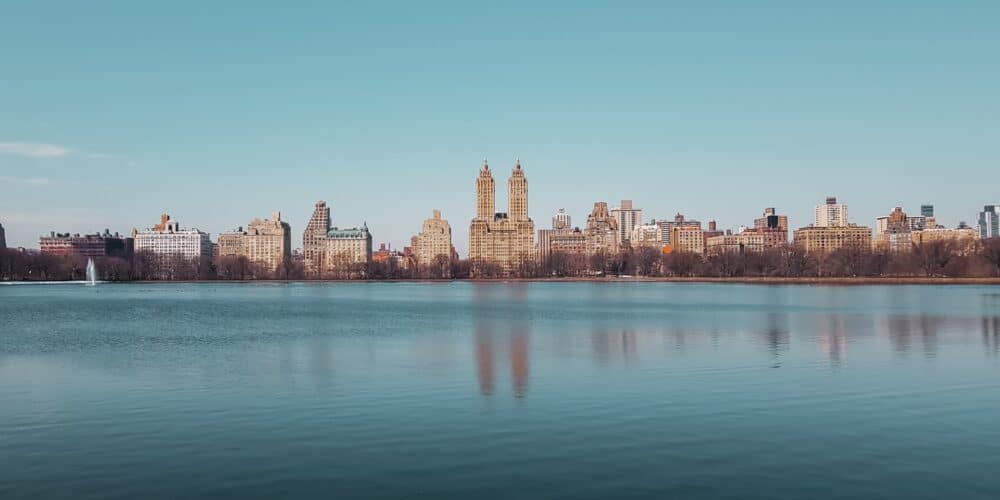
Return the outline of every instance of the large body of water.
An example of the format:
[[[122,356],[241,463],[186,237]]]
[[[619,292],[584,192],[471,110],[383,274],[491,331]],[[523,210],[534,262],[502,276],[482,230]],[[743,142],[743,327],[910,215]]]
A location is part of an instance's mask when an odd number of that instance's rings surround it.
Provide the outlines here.
[[[0,498],[191,498],[211,495],[238,498],[789,498],[1000,499],[1000,286],[864,286],[852,287],[642,283],[354,283],[342,284],[0,285]]]

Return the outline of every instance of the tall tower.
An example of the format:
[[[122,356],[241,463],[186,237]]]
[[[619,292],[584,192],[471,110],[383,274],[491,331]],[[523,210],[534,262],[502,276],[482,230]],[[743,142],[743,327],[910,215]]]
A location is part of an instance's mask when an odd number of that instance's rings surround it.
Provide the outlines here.
[[[492,219],[495,212],[495,185],[493,177],[486,160],[484,159],[483,165],[476,180],[476,194],[477,206],[476,217],[480,219]]]
[[[307,272],[311,273],[315,273],[320,271],[328,232],[330,228],[330,211],[325,201],[318,201],[315,205],[314,211],[303,233],[303,250],[305,267]]]
[[[508,216],[513,221],[524,221],[528,220],[527,194],[527,181],[519,161],[517,159],[508,182]]]

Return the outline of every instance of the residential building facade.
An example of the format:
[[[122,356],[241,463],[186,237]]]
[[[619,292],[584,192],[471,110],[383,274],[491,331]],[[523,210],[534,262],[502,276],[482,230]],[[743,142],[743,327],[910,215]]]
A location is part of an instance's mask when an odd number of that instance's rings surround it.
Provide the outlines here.
[[[621,200],[620,205],[611,209],[610,214],[617,222],[617,242],[620,247],[630,241],[634,228],[642,224],[642,210],[634,208],[631,200]]]
[[[700,226],[688,225],[676,225],[671,228],[670,241],[669,245],[672,252],[685,252],[703,254],[705,250],[705,239],[704,232]]]
[[[290,262],[291,254],[291,230],[289,224],[281,220],[280,212],[273,212],[270,220],[256,218],[249,223],[245,232],[241,228],[234,232],[220,234],[217,245],[219,257],[244,257],[252,264],[267,272],[273,273],[278,272]]]
[[[634,227],[630,238],[630,243],[633,248],[646,247],[653,247],[660,248],[662,245],[662,232],[655,220],[647,224],[642,224]]]
[[[331,225],[330,210],[325,201],[316,202],[313,213],[303,233],[303,254],[305,273],[310,276],[325,276],[335,272],[343,277],[352,277],[363,276],[372,260],[373,246],[372,234],[365,223],[362,227],[342,229]]]
[[[420,233],[412,240],[413,251],[416,257],[417,264],[421,266],[430,266],[439,255],[450,261],[453,253],[451,226],[447,220],[441,218],[440,210],[433,210],[432,217],[424,221]]]
[[[209,234],[194,228],[182,229],[177,221],[171,220],[169,215],[163,214],[159,223],[152,228],[141,231],[133,229],[134,247],[136,252],[145,252],[163,259],[169,257],[178,257],[186,259],[193,259],[203,257],[212,257],[212,245]]]
[[[84,257],[93,258],[109,256],[125,256],[131,253],[133,241],[116,233],[112,234],[106,228],[103,233],[85,234],[86,235],[76,234],[51,232],[49,236],[39,237],[39,245],[40,253],[49,255],[66,256],[74,255]]]
[[[848,225],[848,210],[847,205],[837,203],[837,197],[828,197],[825,203],[815,207],[814,214],[814,221],[813,226],[818,227],[836,227]]]
[[[560,208],[552,218],[552,227],[549,229],[542,229],[538,230],[538,238],[537,242],[538,258],[543,261],[549,257],[551,253],[551,239],[552,235],[568,233],[572,231],[570,215],[564,209]]]
[[[321,271],[326,247],[327,233],[331,228],[330,210],[326,202],[321,200],[316,202],[313,213],[303,232],[303,261],[306,274],[317,274]]]
[[[609,255],[618,253],[620,246],[619,241],[620,233],[618,225],[618,219],[611,215],[606,202],[595,202],[592,212],[588,216],[584,234],[586,238],[586,254],[591,255],[601,253]]]
[[[712,236],[705,239],[705,252],[709,254],[716,254],[726,252],[741,253],[756,253],[764,250],[764,234],[755,231],[750,230],[735,234],[731,234]]]
[[[661,236],[662,242],[666,245],[671,244],[671,236],[673,228],[678,227],[684,227],[701,228],[701,222],[697,220],[693,220],[687,219],[682,213],[677,213],[673,220],[668,221],[666,220],[657,222],[661,230]]]
[[[788,227],[788,219],[786,215],[780,215],[776,213],[776,209],[772,207],[764,208],[764,211],[762,217],[754,219],[754,229],[782,229],[787,235]]]
[[[479,274],[481,268],[488,265],[497,266],[502,274],[508,275],[519,269],[523,264],[534,260],[534,224],[528,215],[528,184],[521,165],[517,160],[508,181],[508,213],[495,212],[495,181],[487,163],[485,160],[476,180],[476,215],[470,223],[470,258],[473,276]]]
[[[1000,203],[993,205],[985,205],[983,211],[979,213],[977,219],[980,238],[984,239],[996,237],[1000,237]]]
[[[955,246],[952,248],[962,254],[967,254],[974,250],[980,238],[979,231],[969,227],[961,228],[933,228],[912,232],[912,244],[918,246],[929,243],[945,241]]]
[[[367,265],[372,261],[373,245],[372,236],[366,224],[361,227],[342,229],[334,227],[327,231],[324,248],[322,252],[322,265],[320,269],[320,274],[333,273],[348,273],[352,275],[365,274]]]
[[[564,208],[560,208],[557,213],[553,215],[552,220],[552,229],[561,230],[571,230],[572,228],[570,215],[566,212]]]
[[[574,254],[585,255],[587,252],[587,238],[580,228],[574,228],[574,229],[553,234],[550,238],[549,247],[549,254],[555,253]]]
[[[807,252],[827,253],[846,247],[852,247],[870,249],[872,244],[872,230],[867,227],[852,225],[845,226],[811,226],[801,228],[795,231],[793,236],[794,244]]]

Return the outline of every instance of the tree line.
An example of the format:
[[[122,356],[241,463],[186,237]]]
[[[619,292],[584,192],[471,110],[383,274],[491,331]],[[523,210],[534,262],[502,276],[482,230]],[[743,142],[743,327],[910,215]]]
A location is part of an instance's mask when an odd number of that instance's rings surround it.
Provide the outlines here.
[[[737,278],[742,277],[824,278],[843,277],[1000,277],[1000,238],[993,238],[968,246],[945,240],[916,244],[908,251],[892,252],[864,247],[846,247],[826,254],[808,253],[793,244],[760,252],[724,252],[706,255],[682,252],[663,254],[656,248],[626,248],[616,253],[591,255],[554,253],[539,261],[526,259],[510,274],[519,278],[566,278],[612,276]],[[99,281],[240,280],[368,279],[381,280],[404,279],[467,279],[471,277],[487,279],[505,277],[503,270],[497,264],[450,259],[443,255],[422,266],[403,266],[395,260],[341,266],[318,276],[308,276],[301,262],[288,262],[276,269],[263,269],[243,257],[201,258],[188,259],[178,256],[159,257],[145,252],[138,252],[130,256],[95,257]],[[0,249],[0,281],[56,281],[85,279],[87,258],[78,256],[59,256]]]

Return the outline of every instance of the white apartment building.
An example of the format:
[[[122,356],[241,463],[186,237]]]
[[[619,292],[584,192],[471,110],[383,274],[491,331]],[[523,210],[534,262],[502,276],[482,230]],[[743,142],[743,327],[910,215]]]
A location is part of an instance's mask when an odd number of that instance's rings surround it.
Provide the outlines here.
[[[848,209],[846,204],[838,204],[836,197],[828,197],[825,203],[815,207],[814,220],[813,227],[842,227],[848,225]]]
[[[642,224],[642,210],[634,208],[631,200],[621,200],[620,205],[611,209],[610,212],[611,217],[617,220],[617,232],[618,244],[621,245],[629,241],[632,235],[634,228]]]
[[[652,221],[648,224],[644,224],[638,225],[633,228],[630,240],[632,247],[648,246],[653,247],[657,247],[662,246],[662,240],[661,229],[656,221]]]
[[[557,213],[553,215],[552,220],[552,229],[561,230],[568,230],[572,229],[571,224],[571,218],[564,208],[560,208]]]
[[[178,222],[170,219],[170,215],[165,214],[161,216],[161,222],[152,228],[141,231],[133,229],[134,247],[136,252],[147,252],[162,258],[178,256],[188,259],[200,257],[212,257],[212,245],[208,234],[197,229],[181,229]]]

